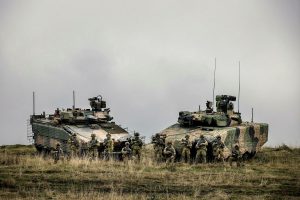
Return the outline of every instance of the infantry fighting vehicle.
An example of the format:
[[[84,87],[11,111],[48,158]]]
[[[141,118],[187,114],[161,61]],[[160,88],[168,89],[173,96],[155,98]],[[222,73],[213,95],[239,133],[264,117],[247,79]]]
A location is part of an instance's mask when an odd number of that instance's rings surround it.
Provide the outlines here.
[[[203,135],[208,142],[207,152],[208,160],[212,160],[213,158],[212,141],[215,140],[218,135],[220,136],[225,145],[224,153],[225,159],[229,156],[234,145],[238,144],[245,159],[254,156],[257,151],[267,142],[268,136],[268,124],[264,123],[243,122],[241,118],[241,113],[234,111],[234,106],[233,102],[236,100],[236,96],[224,95],[216,95],[216,111],[213,110],[211,101],[207,101],[206,106],[206,110],[199,110],[195,112],[183,111],[179,112],[178,123],[174,124],[160,132],[159,135],[166,135],[166,141],[172,141],[177,153],[177,159],[180,159],[180,155],[182,150],[181,140],[188,134],[193,144],[191,151],[191,156],[195,157],[196,152],[195,145],[200,136]]]
[[[96,138],[99,142],[99,152],[103,152],[104,148],[103,142],[109,132],[114,142],[114,149],[115,153],[120,152],[125,143],[130,136],[126,130],[111,120],[114,118],[109,115],[110,109],[106,107],[106,101],[103,100],[101,95],[87,99],[90,103],[91,109],[82,109],[73,107],[65,110],[56,109],[54,114],[45,115],[45,112],[40,115],[31,114],[30,121],[32,128],[34,144],[36,148],[39,152],[49,152],[55,148],[58,142],[65,153],[68,151],[67,140],[75,133],[81,147],[86,147],[88,142],[91,138],[91,134],[95,134]]]

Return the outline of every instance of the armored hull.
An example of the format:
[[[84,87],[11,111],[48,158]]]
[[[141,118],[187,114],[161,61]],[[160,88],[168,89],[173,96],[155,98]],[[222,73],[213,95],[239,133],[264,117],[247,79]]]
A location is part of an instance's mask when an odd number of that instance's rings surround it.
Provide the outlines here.
[[[130,137],[129,133],[125,129],[111,121],[113,119],[109,114],[110,110],[106,106],[106,102],[99,97],[89,98],[92,109],[83,109],[77,108],[62,110],[57,109],[53,114],[46,115],[45,113],[40,115],[31,115],[30,121],[32,128],[34,145],[39,152],[49,152],[55,149],[56,145],[59,143],[64,152],[68,152],[68,141],[74,134],[79,142],[79,148],[87,148],[87,145],[91,138],[91,135],[94,134],[99,143],[99,152],[103,151],[104,147],[103,143],[108,133],[109,133],[114,141],[114,149],[115,153],[119,153],[124,144]]]
[[[255,155],[256,152],[267,142],[268,136],[268,124],[264,123],[254,123],[244,122],[239,125],[228,127],[183,127],[178,123],[175,124],[167,128],[160,132],[160,134],[166,134],[166,141],[172,141],[177,152],[179,158],[182,150],[181,139],[185,137],[185,135],[189,135],[191,140],[193,144],[191,151],[192,157],[194,157],[196,153],[195,145],[200,136],[203,135],[208,142],[208,160],[212,160],[212,148],[211,144],[213,140],[215,140],[218,135],[221,136],[221,140],[225,143],[224,153],[225,159],[231,154],[231,150],[234,144],[239,144],[241,152],[245,158],[249,158]]]
[[[200,110],[195,112],[183,111],[179,112],[178,123],[174,124],[162,131],[158,134],[165,137],[166,142],[170,141],[172,142],[177,153],[177,159],[180,159],[183,147],[181,141],[186,135],[190,135],[189,139],[192,143],[191,152],[192,159],[196,154],[196,148],[194,147],[202,134],[208,143],[207,150],[207,160],[213,160],[213,149],[212,145],[213,141],[216,141],[217,136],[221,136],[221,140],[224,144],[224,157],[228,158],[231,154],[232,149],[237,143],[244,158],[250,158],[268,141],[268,124],[264,123],[243,122],[241,118],[241,113],[234,111],[234,106],[232,102],[236,100],[235,96],[225,95],[216,95],[216,111],[213,110],[211,101],[207,101],[206,106],[208,107],[203,111]]]

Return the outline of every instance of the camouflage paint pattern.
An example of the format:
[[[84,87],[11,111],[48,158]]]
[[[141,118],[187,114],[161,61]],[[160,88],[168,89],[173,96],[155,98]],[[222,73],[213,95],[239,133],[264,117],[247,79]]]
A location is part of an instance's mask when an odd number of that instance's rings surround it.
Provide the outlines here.
[[[93,105],[98,106],[98,107],[90,109],[69,109],[61,111],[57,113],[59,111],[55,111],[54,115],[35,115],[31,116],[31,121],[34,143],[37,149],[41,151],[47,151],[54,150],[59,142],[64,153],[68,151],[68,147],[67,142],[69,138],[71,138],[72,134],[76,134],[76,137],[80,145],[84,143],[88,143],[91,139],[91,135],[95,134],[96,138],[99,142],[101,147],[107,134],[110,133],[113,140],[115,144],[123,147],[125,142],[131,137],[127,131],[121,127],[110,121],[113,118],[109,116],[109,109],[101,109],[104,108],[102,98],[98,103],[96,96],[89,101],[93,100]],[[83,114],[75,117],[74,116],[77,113]],[[94,120],[91,124],[90,120]],[[121,147],[117,150],[121,151]]]
[[[238,143],[242,154],[248,153],[250,154],[254,154],[267,142],[268,136],[268,124],[264,123],[256,123],[244,122],[239,125],[227,127],[182,127],[177,123],[171,126],[160,132],[160,134],[166,134],[166,141],[172,141],[176,150],[179,155],[182,150],[181,139],[185,137],[188,134],[190,137],[190,141],[192,141],[194,146],[200,135],[204,135],[205,139],[210,143],[219,135],[221,136],[221,140],[225,143],[224,155],[226,159],[231,154],[231,150],[234,144]]]

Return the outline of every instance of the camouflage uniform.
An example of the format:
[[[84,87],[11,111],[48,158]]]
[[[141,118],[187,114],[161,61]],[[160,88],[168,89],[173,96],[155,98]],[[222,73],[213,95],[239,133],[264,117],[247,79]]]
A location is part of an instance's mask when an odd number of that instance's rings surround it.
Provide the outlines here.
[[[140,160],[141,156],[141,152],[143,144],[142,140],[139,137],[139,133],[134,133],[134,138],[130,140],[132,141],[129,143],[131,143],[132,155],[133,156],[139,160]]]
[[[204,137],[205,136],[201,135],[200,138],[197,143],[196,146],[197,151],[196,156],[196,160],[195,162],[196,164],[200,162],[199,161],[202,163],[206,163],[207,162],[206,158],[207,152],[207,147],[208,143]]]
[[[185,138],[182,139],[181,143],[183,146],[183,147],[181,155],[182,162],[184,162],[189,163],[190,161],[190,150],[192,146],[192,144],[189,140],[189,135],[186,135]]]
[[[107,160],[111,159],[114,148],[114,141],[112,139],[110,134],[109,133],[105,136],[107,137],[104,141],[104,148],[105,146],[104,153],[104,159]]]
[[[230,166],[232,166],[232,162],[234,161],[236,162],[238,167],[241,166],[242,162],[242,158],[241,153],[239,149],[239,145],[236,144],[232,150],[231,157],[230,155],[229,160]]]
[[[63,158],[63,150],[61,148],[59,142],[56,146],[56,148],[54,152],[54,163],[56,164],[58,161],[59,160],[62,158]]]
[[[127,141],[125,144],[125,148],[124,146],[121,151],[122,155],[123,161],[126,162],[130,159],[132,151],[130,148],[129,144],[130,145],[129,141],[128,143]]]
[[[81,144],[80,151],[80,155],[81,157],[85,157],[88,156],[88,144],[86,142],[82,142]]]
[[[92,139],[89,141],[88,146],[89,154],[90,158],[95,159],[97,156],[98,158],[98,149],[99,143],[95,137],[96,137],[95,134],[93,134],[91,135]]]
[[[165,147],[163,152],[166,158],[166,163],[167,165],[171,163],[174,163],[175,158],[176,154],[176,151],[172,144],[172,142],[168,142],[166,147]]]
[[[217,136],[217,139],[216,139],[212,142],[213,152],[214,157],[215,161],[219,161],[220,159],[224,164],[224,149],[225,145],[224,144],[221,140],[221,136]]]
[[[161,138],[159,134],[156,134],[152,139],[152,143],[154,146],[154,153],[155,159],[157,162],[161,162],[162,160],[162,159],[163,150],[165,146],[164,138]]]
[[[69,158],[73,158],[78,156],[79,146],[79,142],[76,137],[76,134],[72,134],[72,137],[69,138],[68,141]]]

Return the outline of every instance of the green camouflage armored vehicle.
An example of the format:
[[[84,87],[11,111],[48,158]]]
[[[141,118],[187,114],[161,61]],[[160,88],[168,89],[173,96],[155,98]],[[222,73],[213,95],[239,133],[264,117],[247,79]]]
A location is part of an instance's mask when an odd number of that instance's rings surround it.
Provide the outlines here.
[[[221,136],[221,140],[225,144],[224,153],[224,157],[228,158],[234,145],[238,144],[242,153],[244,158],[250,158],[267,142],[268,136],[268,124],[264,123],[243,122],[241,118],[241,113],[234,111],[234,106],[233,101],[235,101],[237,97],[226,95],[216,95],[216,111],[213,110],[211,101],[207,101],[206,106],[206,110],[199,110],[195,112],[183,111],[179,112],[178,123],[175,124],[163,130],[158,134],[166,136],[166,142],[172,141],[177,153],[177,159],[180,159],[180,155],[182,150],[181,140],[188,134],[193,144],[191,150],[191,157],[194,158],[196,153],[195,145],[200,136],[203,135],[208,143],[207,150],[207,156],[208,160],[213,160],[212,143],[216,138],[217,136]]]
[[[56,109],[54,114],[45,115],[45,111],[42,115],[31,115],[30,122],[32,129],[34,145],[38,151],[48,153],[55,148],[59,142],[64,152],[68,152],[68,148],[67,141],[72,135],[76,135],[76,137],[79,142],[80,148],[86,148],[88,142],[91,138],[91,135],[94,134],[99,142],[99,152],[103,152],[104,148],[103,142],[107,134],[109,133],[114,141],[114,153],[118,154],[123,146],[125,146],[125,142],[130,138],[129,132],[111,120],[114,118],[109,115],[110,109],[106,107],[106,100],[105,102],[100,95],[88,99],[90,103],[91,109],[82,109],[73,107],[65,110]]]

